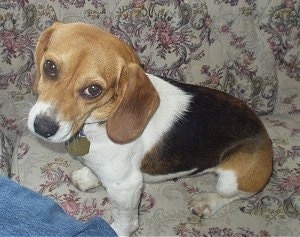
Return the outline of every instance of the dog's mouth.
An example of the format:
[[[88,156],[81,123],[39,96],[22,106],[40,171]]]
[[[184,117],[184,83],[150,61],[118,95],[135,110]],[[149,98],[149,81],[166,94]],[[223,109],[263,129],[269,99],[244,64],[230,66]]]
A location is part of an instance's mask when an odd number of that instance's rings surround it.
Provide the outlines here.
[[[47,141],[57,143],[62,143],[68,141],[76,132],[73,131],[73,123],[69,121],[65,121],[57,118],[51,112],[51,106],[45,103],[36,103],[32,108],[29,113],[28,122],[28,127],[31,132],[35,135]]]
[[[46,103],[42,101],[38,101],[31,109],[29,113],[28,120],[28,129],[35,135],[49,142],[58,143],[63,143],[68,141],[74,137],[78,137],[77,135],[82,132],[83,125],[89,125],[94,124],[101,125],[107,122],[108,117],[101,119],[97,120],[91,117],[91,116],[86,118],[84,117],[79,119],[75,119],[76,123],[71,120],[65,120],[55,109],[51,103]]]
[[[41,138],[50,142],[52,142],[59,143],[68,141],[73,135],[72,129],[72,125],[70,122],[66,122],[64,121],[58,122],[54,119],[46,115],[37,115],[34,120],[30,124],[30,119],[28,119],[28,127],[31,132]]]

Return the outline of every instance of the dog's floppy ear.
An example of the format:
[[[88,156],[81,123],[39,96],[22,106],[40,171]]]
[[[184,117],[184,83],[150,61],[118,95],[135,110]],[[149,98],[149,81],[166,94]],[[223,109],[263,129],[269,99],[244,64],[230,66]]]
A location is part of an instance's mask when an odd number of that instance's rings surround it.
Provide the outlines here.
[[[157,92],[149,79],[141,67],[134,63],[132,63],[123,67],[119,80],[118,87],[118,91],[116,103],[111,112],[111,115],[107,122],[107,132],[109,137],[116,143],[127,143],[140,136],[150,119],[153,115],[157,108],[159,103],[159,97]]]
[[[32,88],[34,94],[37,94],[37,88],[38,82],[40,78],[41,74],[40,69],[40,65],[43,55],[46,50],[52,34],[54,30],[57,25],[62,24],[57,22],[58,23],[55,23],[50,27],[43,31],[40,36],[37,43],[35,53],[35,68],[36,70],[35,79],[33,83]]]

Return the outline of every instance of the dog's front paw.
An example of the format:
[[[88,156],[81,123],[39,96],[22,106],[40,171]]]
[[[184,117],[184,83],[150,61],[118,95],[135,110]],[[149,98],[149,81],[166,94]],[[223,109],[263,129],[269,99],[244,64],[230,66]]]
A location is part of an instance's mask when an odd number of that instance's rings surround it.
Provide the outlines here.
[[[83,168],[73,171],[71,175],[71,180],[72,182],[79,190],[84,191],[100,186],[101,184],[97,176],[95,176],[93,172],[88,168],[87,167],[83,167]]]

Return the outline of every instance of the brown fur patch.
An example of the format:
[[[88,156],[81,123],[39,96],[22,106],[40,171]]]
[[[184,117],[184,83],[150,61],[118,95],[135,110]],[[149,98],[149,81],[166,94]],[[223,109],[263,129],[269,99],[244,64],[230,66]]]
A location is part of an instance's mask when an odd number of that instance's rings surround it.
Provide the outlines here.
[[[156,110],[159,104],[159,98],[158,94],[150,80],[140,66],[136,64],[130,64],[123,67],[122,72],[120,77],[118,98],[117,99],[111,115],[107,122],[107,132],[109,137],[116,143],[126,143],[132,141],[142,134],[144,129]]]

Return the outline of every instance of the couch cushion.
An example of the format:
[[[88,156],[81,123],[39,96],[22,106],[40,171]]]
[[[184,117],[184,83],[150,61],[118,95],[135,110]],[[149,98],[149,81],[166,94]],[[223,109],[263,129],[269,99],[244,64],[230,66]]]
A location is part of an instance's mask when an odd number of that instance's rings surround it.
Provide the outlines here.
[[[141,225],[136,235],[177,235],[182,236],[219,235],[243,235],[249,233],[256,235],[297,235],[299,231],[300,199],[299,201],[300,187],[299,177],[300,157],[300,115],[294,115],[268,116],[262,118],[272,138],[274,145],[274,173],[269,183],[262,192],[248,199],[236,201],[224,207],[208,219],[202,221],[197,217],[192,215],[187,207],[187,199],[196,193],[201,192],[213,191],[216,180],[214,175],[205,175],[197,177],[172,180],[157,184],[146,184],[140,208]],[[12,168],[13,178],[23,185],[55,200],[61,205],[66,212],[80,220],[86,221],[98,214],[111,223],[112,219],[110,209],[110,203],[104,188],[100,187],[86,192],[79,191],[70,183],[70,175],[72,171],[82,166],[79,160],[73,158],[65,152],[63,145],[49,144],[41,141],[26,132],[18,141],[18,149],[14,152]]]

